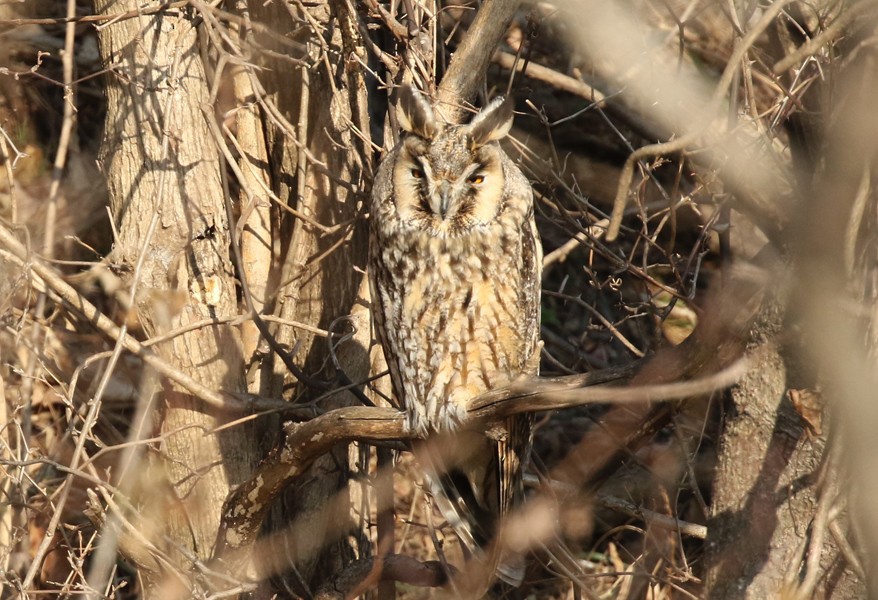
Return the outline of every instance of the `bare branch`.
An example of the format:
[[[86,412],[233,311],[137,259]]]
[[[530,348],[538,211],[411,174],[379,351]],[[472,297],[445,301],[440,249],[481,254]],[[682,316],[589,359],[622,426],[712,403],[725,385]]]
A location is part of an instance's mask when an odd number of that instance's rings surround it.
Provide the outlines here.
[[[328,412],[305,423],[288,425],[285,444],[270,454],[251,479],[237,488],[226,501],[223,511],[223,520],[214,555],[226,561],[231,572],[242,572],[250,554],[244,550],[254,542],[261,528],[262,521],[272,501],[282,489],[303,473],[313,461],[337,444],[355,441],[381,441],[413,439],[416,435],[404,429],[404,413],[396,409],[379,407],[345,407]],[[733,384],[747,371],[748,361],[740,359],[728,367],[710,376],[685,382],[622,388],[601,385],[630,379],[643,363],[581,375],[543,380],[528,379],[484,394],[475,400],[469,410],[471,424],[493,421],[519,413],[548,411],[596,403],[638,403],[680,399],[721,389]]]
[[[607,495],[599,495],[595,498],[599,504],[610,509],[616,510],[633,517],[641,519],[650,525],[673,531],[678,531],[684,535],[706,540],[708,531],[706,526],[681,520],[672,516],[643,508],[625,499]]]
[[[120,340],[124,348],[141,359],[160,374],[176,383],[210,406],[222,410],[265,410],[290,408],[290,404],[280,400],[262,399],[251,402],[243,402],[233,396],[210,389],[163,360],[130,335],[123,335],[121,329],[110,319],[100,311],[86,298],[66,282],[51,268],[36,260],[6,227],[0,226],[0,245],[6,247],[15,258],[34,275],[38,277],[65,302],[95,326],[102,334],[115,341]]]
[[[333,600],[357,597],[380,581],[395,581],[418,587],[439,587],[448,582],[448,574],[440,561],[431,561],[421,562],[405,555],[393,554],[384,557],[381,561],[376,563],[379,559],[364,559],[351,563],[334,578],[332,582],[317,592],[314,600]]]
[[[437,99],[446,117],[452,122],[459,120],[463,112],[460,107],[460,103],[471,99],[476,93],[483,82],[487,66],[494,54],[495,49],[506,32],[521,0],[493,0],[483,4],[465,38],[455,53],[438,89]]]

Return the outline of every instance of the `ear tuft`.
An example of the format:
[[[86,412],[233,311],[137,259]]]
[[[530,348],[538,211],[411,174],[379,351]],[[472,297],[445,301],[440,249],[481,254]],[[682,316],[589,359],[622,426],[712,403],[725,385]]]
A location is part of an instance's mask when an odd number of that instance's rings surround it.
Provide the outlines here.
[[[407,85],[399,88],[397,100],[397,116],[400,126],[406,131],[427,140],[432,140],[438,132],[438,128],[433,110],[429,103],[425,98],[422,93]]]
[[[468,126],[474,148],[502,139],[508,134],[511,128],[514,116],[514,103],[511,97],[505,98],[501,96],[493,100],[476,115]]]

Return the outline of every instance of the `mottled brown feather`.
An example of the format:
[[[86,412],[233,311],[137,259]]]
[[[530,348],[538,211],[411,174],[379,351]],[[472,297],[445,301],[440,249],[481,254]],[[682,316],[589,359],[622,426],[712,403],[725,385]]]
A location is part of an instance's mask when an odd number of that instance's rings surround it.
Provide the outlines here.
[[[376,333],[387,358],[395,399],[407,415],[407,426],[423,436],[460,432],[454,445],[475,449],[455,465],[434,451],[422,453],[426,478],[441,510],[471,552],[478,554],[477,544],[495,533],[496,522],[523,499],[522,472],[531,448],[533,420],[528,415],[506,419],[499,441],[476,432],[467,432],[466,412],[472,398],[537,370],[539,346],[541,249],[533,214],[533,195],[529,182],[496,142],[507,134],[513,116],[510,102],[494,101],[468,125],[448,125],[438,122],[428,104],[418,93],[408,89],[400,94],[399,121],[407,130],[399,145],[383,159],[375,180],[370,213],[370,280]],[[499,564],[498,574],[513,583],[521,576],[519,569]],[[486,557],[496,566],[500,556]]]

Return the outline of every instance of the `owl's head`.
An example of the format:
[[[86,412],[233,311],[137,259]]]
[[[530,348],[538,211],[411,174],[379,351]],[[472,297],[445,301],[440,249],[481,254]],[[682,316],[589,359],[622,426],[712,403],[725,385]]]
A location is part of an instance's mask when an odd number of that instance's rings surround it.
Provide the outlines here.
[[[494,220],[499,213],[504,192],[504,176],[501,150],[497,142],[508,134],[513,121],[513,106],[510,99],[498,98],[490,103],[466,125],[449,125],[438,120],[431,106],[421,94],[409,87],[402,87],[399,92],[397,115],[400,124],[405,132],[393,170],[396,207],[400,218],[440,236],[455,237]]]

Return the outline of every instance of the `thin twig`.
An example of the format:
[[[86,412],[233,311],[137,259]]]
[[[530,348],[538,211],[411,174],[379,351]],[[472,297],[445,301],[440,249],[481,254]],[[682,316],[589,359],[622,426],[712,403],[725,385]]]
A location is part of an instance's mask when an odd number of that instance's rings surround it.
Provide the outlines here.
[[[516,56],[508,52],[496,51],[492,58],[493,62],[505,69],[514,70],[518,73],[523,73],[527,77],[546,83],[560,90],[565,91],[593,102],[595,106],[601,106],[610,98],[585,82],[534,62],[528,63],[526,73],[523,64],[516,65]]]
[[[584,308],[596,318],[600,321],[603,326],[627,348],[630,352],[639,358],[643,358],[645,353],[639,349],[606,318],[595,308],[580,298],[547,290],[543,290],[544,295],[556,297],[566,301],[572,302]]]
[[[49,194],[46,203],[46,210],[44,226],[43,255],[51,259],[54,253],[56,222],[59,192],[70,145],[74,121],[75,105],[73,89],[70,85],[73,78],[75,34],[75,22],[67,21],[64,50],[62,57],[63,80],[65,85],[63,117],[58,147],[53,165]],[[71,488],[72,479],[69,475],[62,490],[58,505],[47,526],[45,534],[35,553],[22,584],[22,589],[29,589],[49,547]],[[23,408],[23,419],[26,432],[29,432],[31,420],[31,385],[36,367],[36,358],[31,354],[26,370],[28,375],[22,384]],[[96,419],[100,404],[99,399],[92,404],[81,435],[78,440],[71,462],[73,469],[81,456],[82,447]],[[34,310],[38,317],[44,313],[47,298],[47,294],[43,291],[38,297]],[[39,339],[43,332],[41,323],[36,322],[31,333],[31,342],[36,347],[40,346]],[[76,5],[75,0],[67,0],[67,18],[75,17]]]
[[[706,526],[681,520],[675,517],[660,513],[640,507],[631,502],[617,497],[599,494],[596,498],[597,503],[603,506],[643,520],[650,526],[654,526],[673,531],[678,531],[684,535],[700,539],[707,539],[708,530]]]
[[[243,403],[231,395],[210,389],[183,372],[164,361],[131,336],[124,335],[119,327],[76,290],[69,285],[54,270],[28,255],[27,251],[5,226],[0,225],[0,245],[5,246],[20,263],[19,264],[38,277],[67,304],[80,314],[99,331],[114,341],[121,339],[125,349],[140,358],[160,374],[176,383],[210,406],[220,410],[231,411],[285,409],[298,410],[282,400],[262,399]]]

